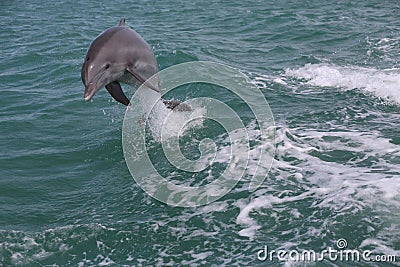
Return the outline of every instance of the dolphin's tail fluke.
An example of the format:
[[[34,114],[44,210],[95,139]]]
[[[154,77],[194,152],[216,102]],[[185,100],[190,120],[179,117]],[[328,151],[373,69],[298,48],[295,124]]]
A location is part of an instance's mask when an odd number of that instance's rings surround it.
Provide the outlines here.
[[[162,100],[164,104],[166,107],[175,111],[192,111],[192,109],[189,105],[185,104],[182,103],[176,100]]]

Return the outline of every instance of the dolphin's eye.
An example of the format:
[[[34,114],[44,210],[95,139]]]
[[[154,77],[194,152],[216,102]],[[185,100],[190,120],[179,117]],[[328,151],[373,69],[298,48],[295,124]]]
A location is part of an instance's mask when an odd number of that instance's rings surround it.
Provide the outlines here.
[[[106,64],[105,67],[105,69],[109,69],[110,65],[111,64]]]
[[[87,56],[86,61],[89,61],[89,57],[88,58]]]

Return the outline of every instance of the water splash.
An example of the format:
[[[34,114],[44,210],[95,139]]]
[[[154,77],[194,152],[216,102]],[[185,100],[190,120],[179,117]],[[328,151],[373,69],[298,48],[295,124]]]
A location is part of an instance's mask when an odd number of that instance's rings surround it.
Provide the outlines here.
[[[297,68],[289,68],[285,70],[285,75],[291,77],[304,80],[308,85],[323,87],[336,87],[348,90],[360,89],[370,94],[393,101],[400,105],[400,69],[388,69],[384,70],[351,66],[344,67],[331,64],[322,63],[320,64],[307,64],[303,67]]]

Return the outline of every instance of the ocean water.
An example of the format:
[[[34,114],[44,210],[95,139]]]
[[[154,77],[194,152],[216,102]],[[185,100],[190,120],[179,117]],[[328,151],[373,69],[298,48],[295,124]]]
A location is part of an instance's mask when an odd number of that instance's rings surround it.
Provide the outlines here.
[[[0,22],[0,129],[0,266],[400,266],[400,3],[396,1],[241,1],[192,3],[188,1],[82,1],[6,1],[1,1]],[[117,24],[123,16],[126,23],[144,37],[153,49],[161,70],[184,62],[197,61],[212,61],[232,66],[248,76],[251,83],[259,88],[269,104],[275,121],[273,142],[266,145],[255,142],[253,150],[276,146],[271,168],[263,183],[253,193],[248,190],[246,176],[226,195],[210,204],[193,208],[173,207],[150,197],[133,179],[124,159],[122,136],[125,107],[113,100],[103,88],[89,103],[84,101],[80,70],[88,45],[102,31]],[[208,183],[224,169],[229,158],[230,145],[221,127],[207,120],[183,133],[182,153],[193,160],[199,157],[199,144],[203,138],[212,139],[220,155],[210,168],[196,174],[175,170],[160,153],[160,143],[153,137],[148,138],[149,154],[164,176],[181,183]],[[228,104],[240,115],[252,139],[257,139],[257,128],[247,106],[226,91],[202,84],[192,84],[172,92],[170,97],[182,101],[198,97],[211,97]],[[314,251],[320,256],[330,247],[339,250],[343,248],[371,252],[369,261],[325,258],[321,261],[294,260],[295,252]],[[259,252],[266,247],[270,250],[287,252],[284,259],[259,260]],[[390,262],[378,262],[376,256],[397,256]],[[339,241],[346,241],[347,246],[339,248]],[[124,86],[131,96],[135,89]]]

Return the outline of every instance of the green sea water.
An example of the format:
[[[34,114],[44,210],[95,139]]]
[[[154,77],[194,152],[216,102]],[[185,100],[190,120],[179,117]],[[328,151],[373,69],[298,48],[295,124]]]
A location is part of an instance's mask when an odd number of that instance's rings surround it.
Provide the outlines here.
[[[400,266],[400,3],[396,1],[215,1],[211,2],[167,1],[118,1],[109,2],[91,1],[1,1],[0,26],[0,266]],[[249,192],[245,178],[225,196],[211,204],[194,208],[173,207],[160,202],[145,193],[132,177],[125,162],[121,139],[125,107],[113,100],[103,88],[89,103],[83,100],[84,88],[79,74],[88,46],[102,31],[117,24],[122,17],[126,18],[126,24],[143,36],[153,49],[161,70],[184,62],[211,61],[226,64],[240,70],[260,89],[268,102],[275,120],[275,154],[268,176],[257,190]],[[198,174],[179,172],[180,182],[212,181],[230,157],[222,152],[230,150],[220,127],[206,121],[203,126],[192,128],[183,139],[182,153],[190,158],[197,158],[200,138],[212,138],[221,154],[211,171]],[[228,103],[250,130],[255,131],[253,117],[244,103],[224,90],[200,84],[192,84],[171,93],[171,98],[182,100],[207,96]],[[296,261],[290,251],[315,251],[319,256],[329,247],[340,251],[338,240],[346,241],[348,249],[371,252],[369,260],[343,260],[326,257],[320,261]],[[159,142],[149,139],[149,153],[167,178],[175,180],[177,171],[159,155]],[[270,250],[287,252],[284,259],[260,260],[257,254],[266,247]],[[379,262],[377,256],[396,256],[386,262]],[[124,90],[132,95],[135,89],[125,86]]]

